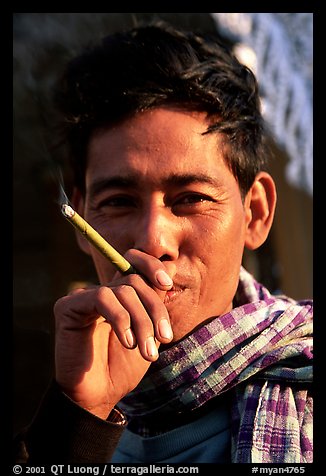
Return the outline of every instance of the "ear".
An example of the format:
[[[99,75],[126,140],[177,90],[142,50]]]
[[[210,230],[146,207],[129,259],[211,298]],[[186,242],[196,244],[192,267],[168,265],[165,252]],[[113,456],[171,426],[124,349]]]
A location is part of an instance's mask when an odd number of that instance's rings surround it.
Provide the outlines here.
[[[245,206],[247,221],[247,226],[245,238],[245,247],[251,250],[254,250],[263,244],[267,238],[273,222],[277,198],[275,183],[271,176],[265,172],[260,172],[257,175],[253,184],[245,198]]]
[[[85,210],[84,203],[84,198],[79,189],[75,188],[74,187],[72,194],[71,201],[74,208],[78,214],[80,214],[83,218],[84,214],[84,208]],[[83,236],[80,232],[76,231],[76,238],[80,249],[84,252],[89,255],[91,255],[90,245],[89,243]]]

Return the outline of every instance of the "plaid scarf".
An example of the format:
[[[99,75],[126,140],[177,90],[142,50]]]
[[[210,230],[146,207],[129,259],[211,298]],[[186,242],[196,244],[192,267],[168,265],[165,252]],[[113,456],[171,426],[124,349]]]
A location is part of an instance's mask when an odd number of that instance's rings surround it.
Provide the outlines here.
[[[312,461],[312,400],[309,390],[312,379],[312,302],[307,300],[298,302],[284,296],[273,296],[242,267],[233,310],[212,320],[170,348],[160,353],[159,359],[150,366],[149,370],[139,385],[122,400],[120,407],[130,417],[147,417],[158,413],[162,415],[193,410],[200,407],[214,397],[231,389],[234,396],[232,406],[232,462],[245,463],[291,463]]]

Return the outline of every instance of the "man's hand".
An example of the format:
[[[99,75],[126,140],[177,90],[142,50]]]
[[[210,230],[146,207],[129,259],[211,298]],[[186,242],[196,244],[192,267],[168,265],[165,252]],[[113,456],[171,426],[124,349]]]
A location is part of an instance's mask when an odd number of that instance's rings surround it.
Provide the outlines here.
[[[114,406],[128,393],[138,385],[151,363],[157,359],[159,343],[169,343],[173,337],[167,310],[163,302],[165,294],[172,286],[172,278],[176,269],[169,263],[169,276],[164,264],[156,258],[135,250],[130,250],[126,257],[140,273],[122,277],[118,272],[108,285],[76,290],[56,302],[54,309],[56,328],[55,357],[56,371],[56,380],[67,395],[84,408],[102,418],[106,418]]]

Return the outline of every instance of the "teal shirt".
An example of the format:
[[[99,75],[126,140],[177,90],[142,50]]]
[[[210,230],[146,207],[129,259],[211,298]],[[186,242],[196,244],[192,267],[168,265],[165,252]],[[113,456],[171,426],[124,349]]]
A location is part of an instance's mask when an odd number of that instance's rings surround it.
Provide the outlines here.
[[[121,438],[111,461],[113,463],[142,463],[146,464],[155,463],[230,463],[230,421],[228,411],[223,408],[217,408],[198,419],[194,421],[157,436],[151,437],[142,437],[126,429]]]

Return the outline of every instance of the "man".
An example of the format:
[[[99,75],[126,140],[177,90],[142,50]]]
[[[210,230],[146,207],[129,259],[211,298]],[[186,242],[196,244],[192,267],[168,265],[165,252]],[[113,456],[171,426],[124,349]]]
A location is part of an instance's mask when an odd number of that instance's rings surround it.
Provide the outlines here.
[[[74,291],[57,301],[54,309],[56,328],[55,357],[55,377],[34,420],[20,441],[24,461],[39,462],[197,463],[202,462],[225,463],[291,463],[312,461],[311,333],[312,305],[311,301],[297,302],[284,296],[274,297],[241,266],[244,249],[256,249],[264,243],[272,225],[276,201],[275,183],[266,170],[265,136],[256,80],[251,72],[237,61],[218,41],[178,30],[164,24],[152,24],[107,37],[99,46],[88,50],[69,64],[57,93],[57,102],[64,116],[65,136],[69,144],[76,184],[71,200],[76,210],[132,264],[138,274],[122,275],[83,238],[77,237],[80,247],[93,258],[100,285]]]

